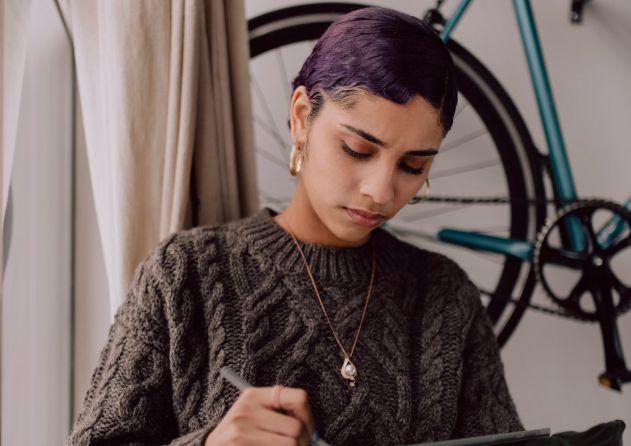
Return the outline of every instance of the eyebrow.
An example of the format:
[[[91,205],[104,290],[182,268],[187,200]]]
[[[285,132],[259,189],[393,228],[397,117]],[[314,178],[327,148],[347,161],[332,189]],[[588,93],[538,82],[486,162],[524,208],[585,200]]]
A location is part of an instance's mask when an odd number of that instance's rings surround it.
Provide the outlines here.
[[[383,148],[387,148],[387,144],[382,141],[376,137],[360,129],[358,129],[350,125],[343,123],[339,124],[354,133],[366,140]],[[434,149],[426,149],[424,150],[415,150],[407,151],[403,154],[407,155],[430,156],[438,154],[438,150]]]

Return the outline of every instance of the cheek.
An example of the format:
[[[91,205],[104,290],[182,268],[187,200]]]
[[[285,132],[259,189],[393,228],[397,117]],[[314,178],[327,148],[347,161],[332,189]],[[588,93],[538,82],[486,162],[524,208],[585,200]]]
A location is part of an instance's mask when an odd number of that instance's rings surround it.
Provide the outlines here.
[[[394,175],[392,185],[391,185],[394,190],[393,202],[396,207],[400,202],[404,202],[407,194],[411,193],[413,187],[412,183],[405,173],[400,172],[396,172]]]
[[[424,193],[425,182],[429,172],[429,164],[425,163],[425,172],[421,175],[411,175],[404,172],[398,173],[397,191],[396,200],[399,207],[405,205],[411,198],[420,193]]]
[[[321,148],[310,158],[311,166],[310,170],[318,179],[319,187],[333,194],[339,193],[353,186],[357,181],[360,170],[357,162],[353,162],[348,155],[344,154],[341,148],[337,151],[335,147],[326,146]]]
[[[338,184],[353,184],[357,181],[361,174],[362,169],[360,163],[352,159],[347,155],[343,153],[341,149],[340,149],[331,154],[331,162],[329,167],[332,180]]]

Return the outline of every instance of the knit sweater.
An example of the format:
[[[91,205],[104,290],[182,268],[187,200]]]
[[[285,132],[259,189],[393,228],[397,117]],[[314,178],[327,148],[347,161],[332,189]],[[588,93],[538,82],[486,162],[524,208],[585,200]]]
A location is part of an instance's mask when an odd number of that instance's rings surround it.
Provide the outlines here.
[[[161,241],[139,265],[124,299],[117,312],[66,445],[201,445],[240,395],[219,373],[221,366],[229,366],[255,387],[278,384],[306,389],[320,436],[332,445],[397,445],[523,430],[506,382],[496,339],[478,290],[461,267],[444,255],[412,246],[379,226],[370,233],[376,255],[374,285],[359,338],[352,359],[358,370],[355,388],[339,374],[344,358],[326,321],[303,262],[290,234],[273,220],[276,211],[266,207],[251,216],[223,224],[182,230]],[[358,327],[369,284],[372,264],[370,242],[357,247],[335,247],[298,241],[308,261],[330,320],[346,350],[350,350]]]

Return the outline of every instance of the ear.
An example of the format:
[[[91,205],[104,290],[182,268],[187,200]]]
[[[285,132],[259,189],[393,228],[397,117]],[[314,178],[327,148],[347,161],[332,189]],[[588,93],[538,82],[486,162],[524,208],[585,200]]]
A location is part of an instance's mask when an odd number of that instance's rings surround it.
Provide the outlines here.
[[[290,129],[292,141],[295,143],[300,142],[305,142],[308,134],[308,130],[307,117],[310,111],[310,106],[308,94],[305,86],[301,85],[295,89],[291,99],[290,110]]]

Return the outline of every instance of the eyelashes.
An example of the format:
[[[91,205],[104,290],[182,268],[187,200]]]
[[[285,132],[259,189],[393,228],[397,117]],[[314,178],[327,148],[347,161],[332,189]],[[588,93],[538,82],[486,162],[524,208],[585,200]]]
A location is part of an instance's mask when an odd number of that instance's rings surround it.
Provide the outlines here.
[[[351,149],[346,143],[342,142],[342,146],[343,150],[351,156],[357,158],[362,159],[366,159],[370,157],[370,154],[365,154],[357,152]]]
[[[371,157],[371,154],[366,154],[357,152],[353,150],[344,142],[342,142],[342,150],[350,156],[359,160],[366,160]],[[408,173],[415,175],[420,175],[425,172],[425,167],[418,168],[414,168],[404,163],[401,163],[400,166],[402,170]]]

